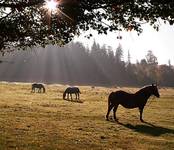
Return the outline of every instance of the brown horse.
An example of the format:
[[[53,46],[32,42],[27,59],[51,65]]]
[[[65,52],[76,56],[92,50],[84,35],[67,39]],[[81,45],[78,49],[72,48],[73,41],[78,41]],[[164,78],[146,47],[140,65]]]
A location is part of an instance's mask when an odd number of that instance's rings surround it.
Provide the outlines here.
[[[45,88],[43,84],[39,83],[33,83],[32,86],[32,91],[30,91],[35,93],[36,92],[35,89],[38,89],[38,93],[42,93],[41,92],[45,93]]]
[[[80,99],[80,93],[81,93],[78,87],[68,87],[63,94],[63,99],[65,99],[67,93],[67,98],[69,101],[69,94],[71,97],[71,101],[72,99],[72,94],[75,94],[76,95],[76,99]]]
[[[140,118],[141,122],[144,122],[142,117],[144,106],[146,105],[147,101],[151,95],[153,95],[159,98],[160,96],[158,90],[157,85],[151,84],[153,85],[144,87],[135,93],[134,94],[128,93],[124,91],[119,91],[113,92],[109,95],[108,100],[108,111],[106,115],[106,119],[108,120],[109,114],[113,107],[113,113],[115,122],[116,121],[118,121],[116,117],[116,111],[118,107],[119,104],[126,108],[132,109],[133,108],[139,108],[140,114]]]

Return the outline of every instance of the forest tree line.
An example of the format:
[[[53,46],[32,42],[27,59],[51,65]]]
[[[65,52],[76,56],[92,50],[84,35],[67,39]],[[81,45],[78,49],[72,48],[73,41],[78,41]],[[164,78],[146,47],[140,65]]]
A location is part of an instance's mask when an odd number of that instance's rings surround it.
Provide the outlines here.
[[[131,63],[131,55],[128,51],[127,61],[123,61],[123,50],[121,45],[118,46],[114,52],[111,48],[104,46],[106,45],[101,46],[94,41],[94,42],[91,48],[86,48],[83,44],[78,42],[74,43],[73,42],[63,47],[59,47],[50,45],[45,48],[46,49],[41,48],[20,52],[15,52],[2,57],[0,57],[1,62],[0,65],[0,80],[4,81],[37,82],[50,83],[55,83],[75,85],[91,85],[114,86],[140,86],[157,82],[161,86],[174,86],[174,67],[170,63],[162,65],[159,65],[157,58],[153,53],[153,51],[149,50],[146,55],[143,59],[135,63]]]

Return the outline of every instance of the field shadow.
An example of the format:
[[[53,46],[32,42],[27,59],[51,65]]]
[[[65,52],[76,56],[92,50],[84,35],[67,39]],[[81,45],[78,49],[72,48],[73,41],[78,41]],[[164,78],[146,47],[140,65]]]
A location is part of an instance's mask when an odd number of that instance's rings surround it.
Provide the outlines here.
[[[79,100],[75,100],[65,99],[65,101],[78,103],[83,103],[83,101]]]
[[[67,99],[57,98],[53,98],[53,100],[59,100],[71,102],[79,103],[83,103],[83,101],[81,100],[75,100]]]
[[[141,133],[150,135],[155,136],[159,136],[163,134],[174,134],[174,130],[172,129],[167,128],[159,126],[157,126],[147,122],[144,122],[144,124],[138,125],[124,124],[120,122],[117,123],[125,127],[133,130],[133,131]]]

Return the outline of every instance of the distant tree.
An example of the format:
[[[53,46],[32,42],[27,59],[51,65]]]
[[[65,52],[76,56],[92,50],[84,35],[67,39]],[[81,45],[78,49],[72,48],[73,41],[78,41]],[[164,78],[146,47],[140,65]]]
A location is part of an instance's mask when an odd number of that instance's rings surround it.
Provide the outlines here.
[[[91,54],[95,56],[94,57],[96,56],[97,58],[97,56],[100,51],[100,45],[97,43],[96,42],[94,39],[92,46],[91,47]]]
[[[136,75],[138,84],[145,85],[143,84],[148,84],[152,82],[148,74],[149,70],[148,69],[148,65],[146,59],[142,59],[139,64],[139,62],[136,63]]]
[[[120,43],[116,49],[115,54],[115,68],[114,66],[115,70],[116,75],[115,73],[115,79],[118,85],[119,84],[124,84],[126,83],[125,78],[126,80],[126,70],[125,66],[126,66],[124,61],[123,58],[123,49],[121,45]]]
[[[141,59],[140,63],[143,67],[147,67],[147,63],[146,59]]]
[[[121,63],[123,58],[123,50],[121,45],[120,43],[116,49],[115,56],[116,63]]]
[[[130,31],[134,30],[138,32],[138,34],[142,32],[142,24],[146,23],[150,23],[156,30],[159,30],[160,23],[159,22],[160,18],[164,22],[173,25],[174,21],[174,2],[170,1],[158,0],[159,1],[145,0],[138,1],[126,0],[121,1],[109,0],[108,1],[100,0],[54,0],[57,4],[57,13],[46,8],[45,7],[46,0],[1,0],[0,3],[0,50],[2,53],[13,50],[17,47],[23,48],[41,45],[44,46],[48,44],[52,44],[61,45],[65,44],[72,40],[75,35],[79,35],[81,31],[86,31],[92,29],[96,30],[100,34],[106,34],[110,31],[117,31],[121,29],[125,29]]]
[[[137,73],[136,75],[137,71],[136,65],[131,63],[131,56],[129,50],[128,51],[127,58],[127,62],[124,64],[126,64],[125,69],[126,67],[126,74],[125,72],[126,76],[125,76],[127,83],[125,84],[132,85],[136,85],[137,83]]]
[[[171,67],[172,66],[171,63],[170,58],[168,61],[168,66]]]
[[[110,66],[114,66],[113,65],[115,61],[115,58],[113,50],[111,47],[108,47],[108,57],[110,65]]]
[[[149,50],[147,53],[146,57],[147,65],[148,65],[147,68],[147,72],[146,72],[148,77],[151,79],[151,82],[158,82],[159,78],[158,69],[158,62],[157,57],[153,54],[152,50]]]
[[[128,64],[131,64],[131,58],[129,50],[128,49],[127,61]]]
[[[147,52],[146,59],[147,63],[150,65],[157,65],[158,64],[157,57],[153,54],[152,50],[150,50]]]
[[[159,84],[162,86],[174,86],[174,68],[170,67],[172,66],[164,65],[160,65],[159,68]]]
[[[150,84],[157,81],[162,86],[174,86],[174,66],[166,64],[167,65],[152,65],[147,63],[146,59],[141,60],[135,64],[130,63],[128,64],[123,61],[120,63],[116,63],[114,53],[111,47],[102,46],[98,47],[96,42],[94,45],[99,48],[97,53],[93,53],[81,43],[77,42],[76,44],[72,42],[63,47],[61,47],[50,45],[46,47],[44,51],[41,47],[35,51],[37,53],[32,53],[29,51],[16,51],[11,54],[8,54],[4,56],[0,56],[0,60],[4,61],[0,65],[0,80],[11,81],[35,82],[58,83],[67,84],[100,85],[140,85]]]

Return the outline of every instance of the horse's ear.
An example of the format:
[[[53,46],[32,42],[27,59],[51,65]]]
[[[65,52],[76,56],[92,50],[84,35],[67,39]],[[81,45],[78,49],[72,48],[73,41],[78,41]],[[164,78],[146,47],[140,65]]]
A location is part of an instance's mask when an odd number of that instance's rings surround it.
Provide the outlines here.
[[[153,86],[157,86],[158,85],[156,81],[155,85],[153,82],[152,85]]]

